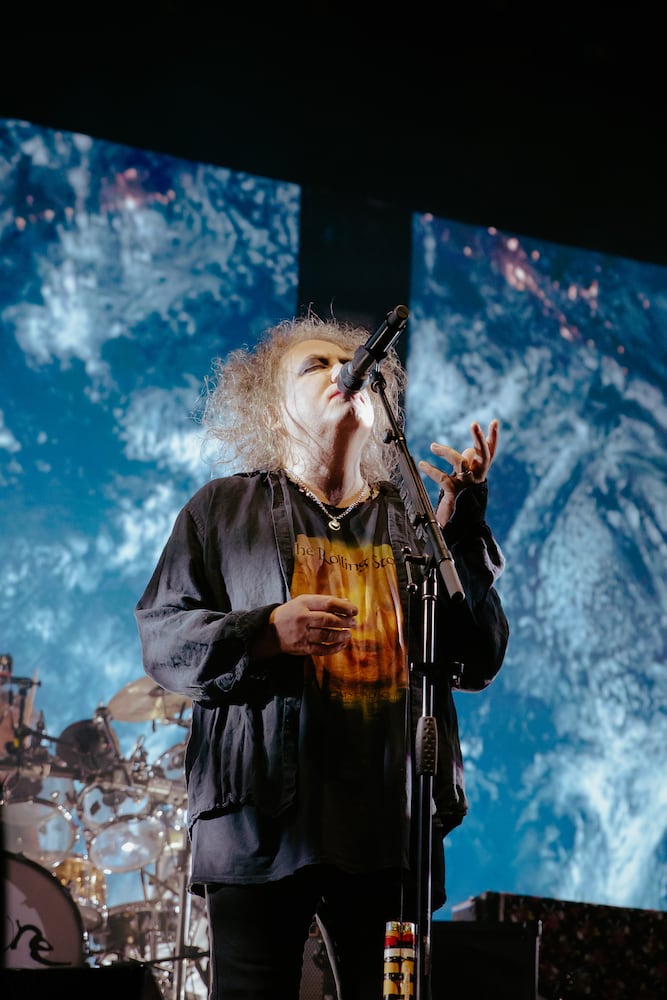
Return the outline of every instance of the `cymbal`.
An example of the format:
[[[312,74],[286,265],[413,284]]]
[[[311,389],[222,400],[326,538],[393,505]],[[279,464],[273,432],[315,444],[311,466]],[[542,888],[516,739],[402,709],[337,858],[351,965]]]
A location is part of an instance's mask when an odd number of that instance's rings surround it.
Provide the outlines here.
[[[170,692],[158,685],[149,677],[145,676],[129,683],[112,697],[108,705],[112,718],[118,721],[132,722],[156,720],[163,721],[177,721],[192,701],[186,696]]]

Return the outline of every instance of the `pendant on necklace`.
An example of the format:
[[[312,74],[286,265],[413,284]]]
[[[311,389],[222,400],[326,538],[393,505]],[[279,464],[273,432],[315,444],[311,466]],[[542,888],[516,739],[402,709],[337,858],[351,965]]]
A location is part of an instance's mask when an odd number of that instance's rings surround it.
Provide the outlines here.
[[[372,498],[372,489],[369,489],[368,484],[364,483],[360,492],[355,500],[340,514],[340,518],[330,512],[320,500],[300,478],[293,473],[287,472],[288,477],[298,486],[300,490],[314,502],[327,517],[329,530],[337,532],[341,530],[341,520],[349,514],[359,506],[368,490]]]

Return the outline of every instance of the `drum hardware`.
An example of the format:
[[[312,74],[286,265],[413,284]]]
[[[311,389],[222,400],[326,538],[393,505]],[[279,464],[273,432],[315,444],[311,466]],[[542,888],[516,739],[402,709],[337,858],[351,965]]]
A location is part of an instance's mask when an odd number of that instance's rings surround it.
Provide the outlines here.
[[[133,779],[133,784],[136,789],[144,789],[152,799],[157,800],[158,805],[168,805],[181,806],[186,802],[186,789],[178,783],[154,773],[150,773],[146,775],[136,775]]]
[[[3,762],[6,766],[8,772],[4,782],[5,787],[11,787],[11,779],[25,778],[35,781],[50,777],[56,777],[69,778],[73,780],[79,780],[79,773],[73,768],[48,757],[44,758],[40,754],[38,759],[33,758],[32,754],[26,757],[20,767],[14,758],[7,759]]]
[[[41,681],[37,680],[36,677],[31,678],[16,676],[10,672],[2,671],[0,674],[0,681],[14,685],[26,690],[26,693],[32,686],[41,686]]]
[[[148,755],[144,745],[145,741],[144,735],[140,734],[137,739],[129,758],[129,762],[133,771],[144,772],[148,767]]]
[[[193,948],[185,950],[182,954],[145,961],[141,963],[152,968],[154,978],[162,998],[169,1000],[176,995],[181,1000],[205,1000],[208,996],[208,968],[202,961],[208,958],[208,950],[201,951]],[[175,985],[175,971],[180,969],[185,971],[181,972],[182,980],[179,984]],[[176,989],[181,991],[175,994]]]
[[[144,737],[140,736],[129,759],[131,767],[132,783],[137,786],[146,789],[152,797],[163,801],[180,800],[184,794],[185,788],[179,788],[178,783],[166,776],[160,766],[160,757],[154,766],[149,765],[147,754],[143,746]]]
[[[187,872],[185,866],[185,856],[181,856],[178,874],[177,908],[176,906],[177,922],[174,943],[174,956],[179,956],[183,954],[186,946],[186,932],[189,925],[191,916],[190,895],[187,888]],[[182,1000],[184,985],[184,963],[179,961],[174,958],[172,986],[172,1000]]]

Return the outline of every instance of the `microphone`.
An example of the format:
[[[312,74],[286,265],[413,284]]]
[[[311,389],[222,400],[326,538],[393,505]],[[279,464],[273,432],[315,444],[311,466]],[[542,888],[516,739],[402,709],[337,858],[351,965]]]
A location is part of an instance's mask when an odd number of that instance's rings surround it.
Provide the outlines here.
[[[407,324],[409,312],[406,306],[398,305],[390,311],[376,332],[370,336],[365,345],[359,347],[355,352],[351,361],[346,362],[342,367],[337,378],[337,387],[342,394],[349,397],[359,391],[366,386],[369,380],[368,374],[373,365],[378,364],[385,356]]]

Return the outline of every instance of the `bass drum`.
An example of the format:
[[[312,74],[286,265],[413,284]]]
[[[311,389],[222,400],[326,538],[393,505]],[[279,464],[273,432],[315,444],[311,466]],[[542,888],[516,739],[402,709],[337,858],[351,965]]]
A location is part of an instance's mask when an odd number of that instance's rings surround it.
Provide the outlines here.
[[[55,876],[32,860],[3,851],[0,855],[3,869],[5,930],[3,946],[4,968],[39,969],[82,966],[85,962],[84,930],[81,915],[74,901]]]

